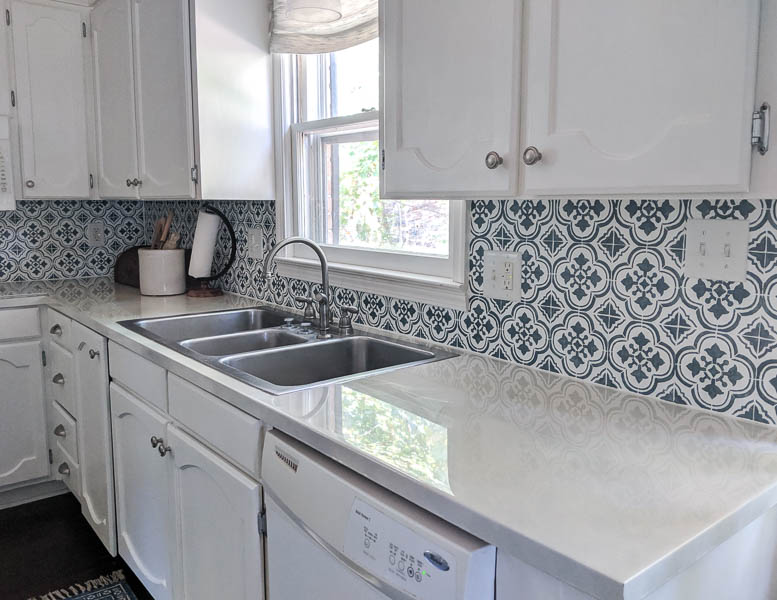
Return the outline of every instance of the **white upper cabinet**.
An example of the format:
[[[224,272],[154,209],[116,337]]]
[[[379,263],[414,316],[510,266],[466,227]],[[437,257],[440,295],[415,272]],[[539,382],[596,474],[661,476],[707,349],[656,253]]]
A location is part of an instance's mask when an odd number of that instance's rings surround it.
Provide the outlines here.
[[[521,25],[521,3],[514,0],[492,0],[474,4],[469,0],[382,0],[380,4],[382,55],[382,104],[381,145],[385,161],[381,179],[382,196],[389,198],[435,197],[440,198],[504,197],[516,195],[519,152],[519,100]]]
[[[11,4],[11,14],[16,84],[15,91],[20,138],[21,167],[23,196],[33,198],[86,198],[90,196],[85,64],[88,48],[83,33],[88,17],[84,10],[64,4],[54,5],[35,4],[16,1]]]
[[[747,191],[750,179],[752,114],[756,104],[754,96],[759,26],[759,0],[716,2],[705,0],[623,2],[619,0],[526,0],[526,56],[524,148],[536,147],[542,158],[523,169],[524,191],[531,195],[565,194],[676,193]]]
[[[120,198],[137,197],[139,187],[131,184],[138,176],[138,157],[135,109],[132,27],[131,22],[132,0],[103,0],[92,10],[92,45],[94,58],[96,127],[97,140],[98,172],[97,183],[101,198]]]
[[[206,199],[252,199],[271,200],[275,198],[274,180],[273,107],[272,59],[269,50],[269,12],[267,3],[254,0],[198,0],[194,5],[196,49],[195,84],[201,179],[201,198]]]
[[[189,0],[133,0],[134,7],[135,53],[135,79],[138,126],[140,195],[144,198],[194,198],[195,184],[192,178],[192,170],[195,164],[189,33]]]

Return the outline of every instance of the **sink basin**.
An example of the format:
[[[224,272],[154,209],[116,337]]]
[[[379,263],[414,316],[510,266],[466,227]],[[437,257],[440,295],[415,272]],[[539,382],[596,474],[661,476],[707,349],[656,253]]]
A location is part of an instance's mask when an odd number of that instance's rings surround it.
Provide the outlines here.
[[[143,319],[124,324],[129,328],[145,335],[167,342],[179,342],[186,340],[232,334],[240,332],[271,328],[283,324],[284,315],[259,308],[251,308],[218,312],[150,319]]]
[[[315,334],[282,327],[285,319],[299,320],[299,316],[273,309],[255,307],[189,315],[122,321],[121,325],[172,350],[268,393],[278,395],[336,382],[340,383],[371,374],[447,359],[457,355],[436,348],[430,349],[372,334],[340,335],[333,329],[333,339],[319,340]]]
[[[304,343],[308,341],[306,337],[275,329],[242,332],[235,334],[187,340],[181,342],[181,346],[199,354],[207,356],[225,356],[252,352]]]
[[[220,362],[226,366],[266,382],[278,388],[298,388],[398,366],[434,360],[436,353],[370,337],[357,336],[314,343],[266,352],[260,352],[223,358]]]

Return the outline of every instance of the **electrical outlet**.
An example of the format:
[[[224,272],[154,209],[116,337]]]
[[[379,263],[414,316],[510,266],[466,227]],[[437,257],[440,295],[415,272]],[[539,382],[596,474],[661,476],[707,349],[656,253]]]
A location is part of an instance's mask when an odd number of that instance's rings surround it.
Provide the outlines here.
[[[259,228],[248,228],[248,242],[247,253],[249,258],[258,259],[256,260],[262,259],[264,254],[263,245],[263,230]]]
[[[105,223],[101,220],[95,220],[87,225],[86,233],[88,244],[92,247],[101,247],[105,246]]]
[[[484,296],[492,298],[506,300],[521,301],[521,260],[519,254],[502,252],[486,251],[484,257]]]
[[[685,273],[689,277],[740,282],[745,281],[747,273],[747,256],[749,240],[749,226],[747,221],[734,219],[690,219],[687,226],[686,237],[686,250]]]

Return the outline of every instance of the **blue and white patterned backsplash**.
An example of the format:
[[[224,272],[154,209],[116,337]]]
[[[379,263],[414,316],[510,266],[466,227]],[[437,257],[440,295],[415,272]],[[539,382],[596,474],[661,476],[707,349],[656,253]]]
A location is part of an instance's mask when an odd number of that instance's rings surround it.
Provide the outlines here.
[[[462,311],[335,287],[335,303],[357,305],[360,323],[422,338],[682,404],[688,404],[777,425],[777,204],[771,200],[487,200],[471,202],[468,310]],[[61,203],[21,205],[23,216],[0,212],[0,259],[11,267],[0,267],[0,280],[37,276],[41,264],[55,271],[55,277],[76,276],[62,255],[79,255],[82,275],[109,272],[104,258],[88,259],[93,250],[83,247],[83,216],[74,219]],[[683,275],[686,219],[746,219],[750,224],[749,273],[745,283],[693,279]],[[246,256],[247,228],[262,227],[267,249],[275,243],[275,212],[273,202],[216,202],[234,224],[240,244],[236,263],[220,284],[227,290],[291,307],[294,295],[307,295],[310,283],[275,275],[269,290],[262,287],[259,262]],[[117,239],[113,246],[135,244],[134,227],[144,222],[147,241],[154,220],[172,210],[176,217],[172,228],[182,232],[185,246],[191,244],[198,202],[146,202],[140,219],[129,209],[137,203],[83,203],[82,210],[98,212]],[[492,249],[519,252],[523,260],[521,303],[492,300],[482,296],[483,252]],[[19,248],[32,226],[26,220],[45,222],[50,235],[33,250]],[[80,223],[70,238],[58,221]],[[228,239],[222,234],[222,254]]]
[[[57,200],[48,201],[25,200],[17,202],[17,211],[0,211],[0,282],[92,277],[112,273],[117,255],[125,249],[142,243],[145,235],[143,219],[143,203],[139,201]],[[92,247],[87,243],[86,226],[98,218],[105,223],[105,247]]]

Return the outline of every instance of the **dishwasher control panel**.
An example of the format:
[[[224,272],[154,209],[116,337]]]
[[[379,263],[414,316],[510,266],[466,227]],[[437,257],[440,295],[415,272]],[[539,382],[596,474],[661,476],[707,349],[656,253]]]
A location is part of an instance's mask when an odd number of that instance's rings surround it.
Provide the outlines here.
[[[344,551],[346,556],[382,580],[412,597],[427,600],[456,598],[456,563],[452,555],[409,528],[386,515],[360,498],[356,498],[352,505],[345,533]]]

